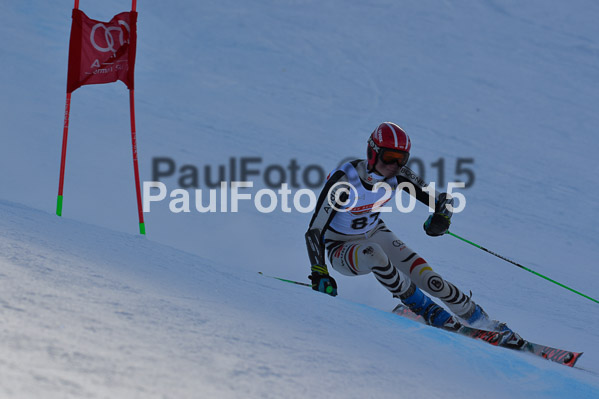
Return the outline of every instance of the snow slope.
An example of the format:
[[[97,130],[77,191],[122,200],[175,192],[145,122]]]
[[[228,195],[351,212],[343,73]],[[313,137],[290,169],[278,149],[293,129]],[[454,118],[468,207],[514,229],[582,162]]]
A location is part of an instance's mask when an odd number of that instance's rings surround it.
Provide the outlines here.
[[[228,374],[229,394],[249,391],[260,397],[274,381],[278,389],[317,389],[313,376],[323,376],[343,393],[379,389],[379,396],[394,396],[399,386],[424,395],[429,374],[463,392],[460,373],[478,378],[475,389],[504,394],[513,380],[531,397],[530,381],[552,381],[563,394],[566,388],[596,386],[597,377],[467,343],[387,317],[395,301],[369,276],[353,279],[336,275],[341,295],[334,300],[256,278],[256,271],[305,281],[308,268],[303,236],[310,216],[299,212],[262,214],[247,203],[236,213],[171,213],[167,202],[154,204],[146,216],[148,239],[138,238],[131,162],[127,94],[122,84],[85,87],[73,93],[63,218],[51,218],[56,198],[63,117],[71,1],[21,3],[0,1],[0,54],[4,70],[0,77],[0,198],[4,214],[14,214],[12,221],[3,220],[2,247],[8,247],[0,273],[3,333],[17,338],[2,346],[2,374],[16,377],[0,385],[15,396],[35,395],[49,385],[63,392],[107,395],[117,385],[124,396],[136,396],[147,381],[155,395],[191,396],[199,385],[211,390],[211,376]],[[466,190],[467,210],[454,217],[451,230],[595,298],[599,298],[596,237],[599,232],[594,211],[599,193],[599,167],[596,162],[599,91],[599,6],[593,0],[452,2],[303,0],[213,1],[168,3],[150,0],[139,2],[139,38],[136,70],[137,126],[142,180],[151,181],[153,157],[165,157],[198,167],[204,189],[203,167],[219,168],[233,158],[262,157],[254,192],[262,186],[267,165],[279,164],[286,169],[294,158],[303,170],[313,163],[328,171],[346,156],[363,157],[366,137],[380,121],[393,120],[405,128],[413,140],[413,156],[424,160],[426,180],[437,180],[437,170],[430,164],[444,157],[445,182],[461,177],[455,173],[457,158],[474,158],[475,185]],[[586,351],[580,366],[599,374],[598,305],[449,237],[430,239],[420,229],[428,211],[420,206],[410,214],[385,215],[386,222],[446,278],[466,290],[494,317],[506,321],[530,340]],[[203,349],[207,366],[199,366],[186,342],[209,340],[199,327],[202,319],[198,312],[210,313],[219,351],[240,351],[239,356]],[[81,8],[94,19],[106,20],[129,5],[119,1],[82,1]],[[244,324],[269,319],[269,327],[246,339]],[[329,336],[326,340],[310,328],[312,313],[322,306],[332,324],[317,313],[317,326]],[[321,370],[314,340],[334,358]],[[258,352],[248,348],[258,341],[271,348],[260,363],[254,363]],[[475,364],[487,365],[498,357],[503,363],[486,374],[475,370]],[[300,356],[282,376],[273,371],[286,365],[275,359]],[[486,351],[480,364],[457,353],[467,351]],[[110,346],[99,345],[90,336],[96,323],[104,326],[96,338]],[[351,385],[333,362],[352,369]],[[306,342],[291,349],[284,344],[290,335]],[[178,188],[178,174],[163,180],[170,190]],[[274,367],[242,374],[234,361],[246,367]],[[416,340],[431,346],[431,351],[401,343]],[[166,328],[170,319],[179,333],[169,339]],[[410,357],[398,358],[388,345],[394,344]],[[77,352],[57,343],[78,342]],[[65,335],[68,325],[80,339]],[[174,298],[177,290],[193,293]],[[295,309],[296,319],[282,309]],[[261,334],[277,344],[263,343]],[[190,372],[198,381],[181,377]],[[170,359],[169,352],[187,360]],[[513,369],[529,377],[517,378]],[[200,306],[209,302],[214,312]]]
[[[370,307],[317,294],[308,289],[259,276],[255,273],[214,267],[209,260],[133,236],[69,220],[2,200],[0,204],[0,312],[1,318],[0,397],[112,397],[223,398],[248,397],[265,398],[330,396],[342,398],[433,397],[562,398],[574,395],[579,398],[598,397],[599,381],[595,375],[443,332]]]

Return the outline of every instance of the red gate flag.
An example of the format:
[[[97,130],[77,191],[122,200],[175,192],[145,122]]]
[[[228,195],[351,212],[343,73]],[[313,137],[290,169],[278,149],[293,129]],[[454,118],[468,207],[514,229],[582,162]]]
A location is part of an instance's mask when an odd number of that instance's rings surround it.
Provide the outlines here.
[[[67,93],[71,93],[82,85],[109,83],[119,80],[123,81],[130,90],[134,89],[134,68],[137,36],[136,31],[137,11],[123,12],[114,16],[108,23],[90,19],[80,9],[73,9],[69,53],[67,88]]]
[[[109,83],[119,80],[125,83],[129,90],[131,131],[134,173],[136,189],[140,234],[145,234],[145,226],[142,207],[135,122],[134,97],[134,66],[135,62],[137,33],[136,28],[137,21],[136,0],[132,0],[132,10],[115,15],[108,23],[90,19],[79,8],[79,0],[75,0],[72,16],[72,23],[69,48],[67,87],[64,118],[61,159],[56,214],[62,217],[64,179],[69,125],[70,105],[72,92],[83,85]]]

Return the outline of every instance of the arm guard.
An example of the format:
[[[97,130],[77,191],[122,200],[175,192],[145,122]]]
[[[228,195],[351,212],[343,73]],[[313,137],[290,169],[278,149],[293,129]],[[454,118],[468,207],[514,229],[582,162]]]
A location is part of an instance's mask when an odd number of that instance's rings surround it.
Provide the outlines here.
[[[321,234],[320,230],[316,229],[310,229],[305,235],[306,243],[311,264],[312,265],[320,265],[326,267],[324,251],[324,245],[322,241]]]

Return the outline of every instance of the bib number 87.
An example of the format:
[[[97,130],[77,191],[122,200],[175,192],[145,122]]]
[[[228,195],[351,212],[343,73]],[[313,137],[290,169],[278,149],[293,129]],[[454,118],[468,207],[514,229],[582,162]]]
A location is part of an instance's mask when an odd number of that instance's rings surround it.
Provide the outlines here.
[[[378,220],[379,214],[379,212],[374,212],[369,215],[369,217],[361,217],[353,220],[351,226],[352,229],[356,230],[360,230],[365,228],[366,226],[371,225]],[[372,218],[372,221],[369,222],[369,218]]]

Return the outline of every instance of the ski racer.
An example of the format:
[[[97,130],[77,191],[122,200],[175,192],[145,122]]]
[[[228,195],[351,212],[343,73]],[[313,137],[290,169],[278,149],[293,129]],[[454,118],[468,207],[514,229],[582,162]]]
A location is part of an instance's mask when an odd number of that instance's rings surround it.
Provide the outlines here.
[[[452,215],[453,200],[448,194],[425,190],[426,184],[407,167],[411,146],[410,139],[403,129],[391,122],[380,123],[368,138],[367,159],[348,162],[331,172],[320,194],[305,237],[311,265],[311,284],[313,289],[333,296],[337,295],[337,283],[329,273],[325,260],[325,247],[330,266],[339,273],[346,276],[356,276],[372,273],[380,283],[413,312],[423,317],[429,325],[450,330],[458,330],[463,323],[473,327],[501,331],[511,331],[506,324],[490,319],[487,313],[467,295],[452,283],[444,279],[417,253],[409,247],[388,228],[377,210],[392,198],[401,183],[413,185],[412,193],[420,203],[435,204],[434,213],[428,217],[423,226],[428,236],[441,236],[448,231]],[[428,295],[439,298],[459,320],[433,301]],[[377,183],[387,185],[391,192],[376,188]],[[517,334],[512,333],[510,339],[522,340]]]

